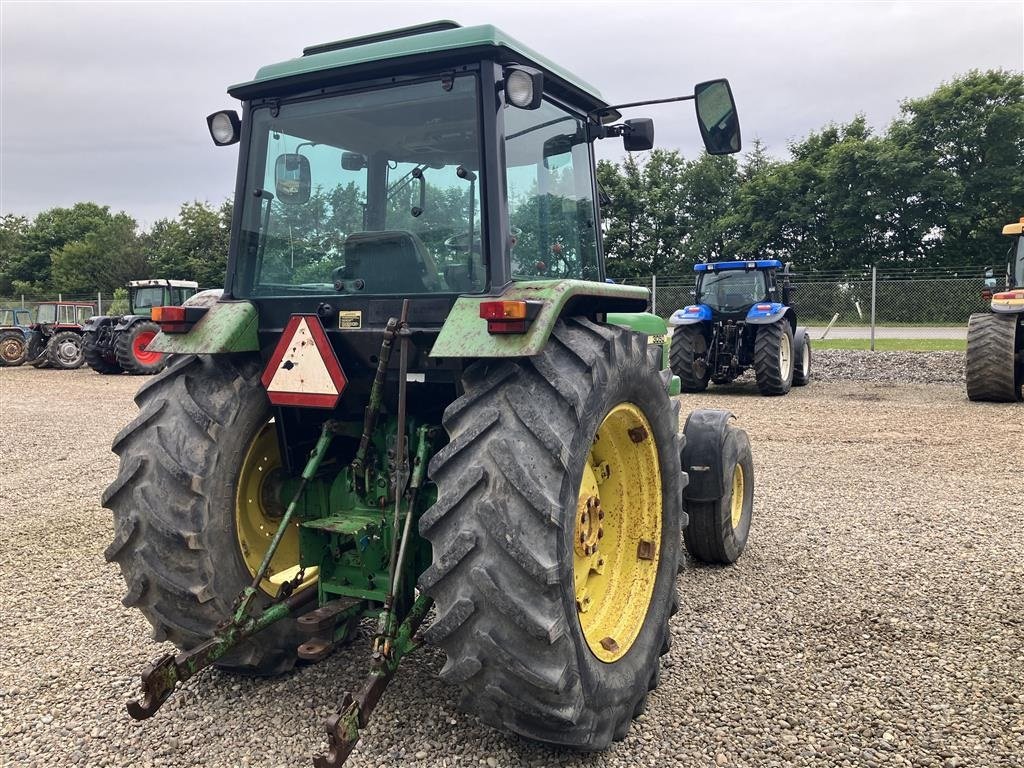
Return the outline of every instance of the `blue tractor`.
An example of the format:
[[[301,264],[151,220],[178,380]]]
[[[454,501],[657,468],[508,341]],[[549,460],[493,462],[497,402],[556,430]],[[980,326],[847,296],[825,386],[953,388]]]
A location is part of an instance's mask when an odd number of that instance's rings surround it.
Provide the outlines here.
[[[789,266],[777,260],[753,260],[695,264],[696,277],[695,303],[675,311],[668,322],[672,329],[670,360],[672,370],[680,379],[682,392],[701,392],[711,383],[728,384],[750,368],[754,369],[757,385],[762,394],[767,396],[787,394],[791,387],[806,385],[810,379],[811,347],[806,329],[797,327],[796,313],[790,302],[791,287]]]

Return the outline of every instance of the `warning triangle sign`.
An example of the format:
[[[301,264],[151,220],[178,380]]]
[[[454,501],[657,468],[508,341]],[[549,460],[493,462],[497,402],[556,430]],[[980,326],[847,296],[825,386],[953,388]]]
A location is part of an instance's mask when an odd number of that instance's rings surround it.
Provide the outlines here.
[[[292,315],[261,378],[272,404],[280,406],[296,406],[334,409],[347,383],[347,380],[317,315],[297,315]]]

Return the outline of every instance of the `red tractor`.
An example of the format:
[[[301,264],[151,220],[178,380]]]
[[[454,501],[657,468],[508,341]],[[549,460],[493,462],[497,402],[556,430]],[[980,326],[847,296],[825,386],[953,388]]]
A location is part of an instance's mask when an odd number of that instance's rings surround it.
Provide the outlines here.
[[[84,363],[82,332],[83,325],[95,314],[95,304],[82,302],[57,302],[41,302],[36,309],[36,322],[32,324],[27,346],[26,361],[38,368],[50,366],[61,369],[73,369],[81,367]]]

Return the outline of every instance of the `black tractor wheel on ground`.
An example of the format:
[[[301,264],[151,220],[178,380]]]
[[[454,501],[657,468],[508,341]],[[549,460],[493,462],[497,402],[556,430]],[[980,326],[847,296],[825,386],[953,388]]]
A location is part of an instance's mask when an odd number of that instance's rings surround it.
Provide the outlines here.
[[[719,419],[705,436],[707,440],[701,440],[690,431],[700,427],[699,412],[694,412],[687,420],[686,431],[687,445],[698,452],[713,450],[720,452],[721,484],[724,493],[718,499],[694,501],[688,499],[685,507],[690,521],[684,531],[684,539],[687,551],[702,562],[727,564],[735,562],[743,552],[748,539],[752,518],[754,483],[754,472],[749,439],[745,431],[728,423],[727,419]],[[684,471],[690,464],[689,457],[684,452]],[[703,464],[707,459],[694,455],[694,460]],[[706,412],[719,417],[728,415],[721,412]],[[694,485],[690,490],[696,490],[698,479],[694,477]],[[707,428],[713,422],[705,422]]]
[[[93,370],[101,374],[119,374],[124,371],[117,363],[113,356],[108,356],[101,351],[96,345],[96,336],[95,332],[85,332],[83,335],[83,352],[86,364]]]
[[[40,332],[37,330],[31,332],[27,341],[27,348],[25,361],[34,367],[39,368],[47,368],[49,364],[46,353],[46,340]]]
[[[711,375],[707,360],[708,350],[707,340],[702,328],[696,325],[675,327],[671,338],[670,353],[670,365],[673,373],[680,377],[682,392],[698,392],[706,390]]]
[[[165,356],[159,352],[146,351],[146,347],[160,331],[159,327],[156,323],[149,321],[139,321],[124,331],[117,333],[115,340],[115,357],[118,364],[125,372],[134,375],[149,375],[161,372],[166,365]]]
[[[5,366],[14,367],[22,365],[26,358],[27,354],[27,343],[24,335],[21,331],[11,330],[0,332],[0,366]]]
[[[792,386],[806,386],[810,380],[811,376],[812,351],[809,334],[805,328],[798,328],[794,336],[794,365]]]
[[[669,649],[668,619],[677,607],[675,580],[680,549],[681,477],[677,404],[669,399],[656,351],[649,355],[643,335],[574,318],[557,324],[544,351],[531,358],[480,361],[465,370],[464,395],[447,408],[443,421],[452,441],[431,460],[430,473],[438,489],[438,501],[420,520],[420,531],[433,545],[433,564],[420,578],[420,587],[436,601],[437,617],[425,636],[448,654],[440,677],[463,688],[463,705],[488,724],[546,743],[596,751],[625,736],[632,718],[644,711],[647,693],[659,680],[659,656]]]
[[[259,381],[261,366],[254,357],[220,355],[216,357],[176,356],[175,364],[141,388],[135,399],[141,413],[114,439],[113,450],[121,457],[118,477],[104,493],[102,504],[113,512],[115,537],[104,556],[118,563],[128,588],[122,603],[139,609],[154,627],[154,640],[168,640],[185,650],[210,637],[221,620],[230,614],[235,597],[251,582],[284,510],[280,485],[284,478],[268,401]],[[266,629],[217,662],[219,666],[250,674],[271,675],[293,668],[300,642],[294,619],[285,619]],[[271,562],[273,577],[264,581],[255,608],[260,611],[279,587],[298,573],[298,523],[286,536]],[[309,576],[300,588],[311,588],[316,578]]]
[[[784,318],[778,322],[758,327],[754,348],[754,366],[756,382],[761,394],[769,396],[788,394],[793,383],[794,374],[793,335],[792,327],[787,319]]]
[[[82,338],[80,333],[73,331],[59,331],[51,337],[46,346],[45,356],[50,366],[58,369],[69,370],[80,368],[85,363]]]
[[[1020,330],[1018,317],[1014,315],[1004,316],[991,313],[977,313],[970,316],[967,335],[966,364],[966,383],[968,398],[973,401],[1012,402],[1023,399],[1021,389],[1024,383],[1024,331]]]

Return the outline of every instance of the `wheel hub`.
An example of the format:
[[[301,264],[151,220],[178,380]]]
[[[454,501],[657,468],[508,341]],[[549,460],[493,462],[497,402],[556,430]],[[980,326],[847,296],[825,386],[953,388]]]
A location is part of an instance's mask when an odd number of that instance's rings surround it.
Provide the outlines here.
[[[781,338],[779,348],[779,361],[780,373],[783,379],[788,378],[792,361],[792,354],[790,337],[783,332]]]
[[[592,653],[602,662],[614,662],[626,654],[640,633],[651,603],[660,555],[662,505],[660,467],[657,448],[649,423],[641,410],[631,403],[623,403],[612,409],[599,427],[583,470],[576,511],[573,544],[576,609],[585,640]]]
[[[731,517],[731,525],[734,530],[739,528],[742,519],[744,495],[745,495],[745,479],[743,470],[741,464],[737,462],[734,468],[732,482],[732,486],[731,507],[730,511]]]
[[[236,493],[235,524],[238,545],[244,562],[250,573],[255,576],[285,510],[285,485],[287,477],[282,465],[274,423],[269,421],[254,437],[240,470]],[[267,576],[261,584],[262,590],[271,596],[276,596],[281,585],[295,577],[299,570],[299,522],[290,524],[271,561]],[[305,587],[316,581],[317,569],[307,567],[301,587]]]

